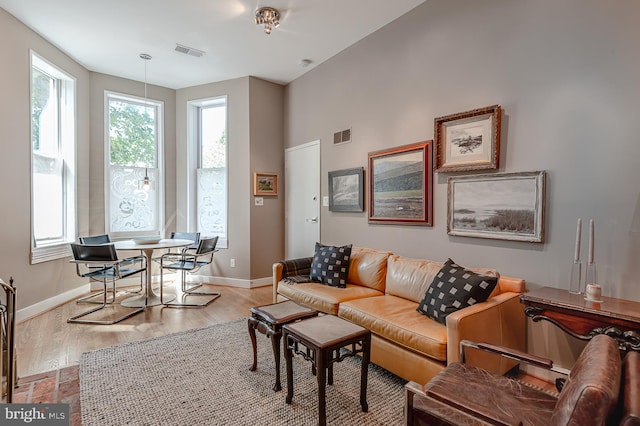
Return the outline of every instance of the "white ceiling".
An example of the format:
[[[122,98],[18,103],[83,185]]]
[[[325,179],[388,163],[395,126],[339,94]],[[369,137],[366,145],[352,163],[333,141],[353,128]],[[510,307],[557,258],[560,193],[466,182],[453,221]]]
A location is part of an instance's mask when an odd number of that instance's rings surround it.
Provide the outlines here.
[[[55,45],[89,70],[140,81],[144,80],[144,62],[138,55],[145,52],[153,57],[147,64],[147,79],[149,83],[176,89],[251,75],[282,84],[289,82],[427,0],[424,0],[198,0],[0,0],[0,6]],[[281,12],[280,26],[267,36],[262,26],[255,25],[255,10],[261,6],[272,6]],[[198,58],[175,51],[176,43],[207,52]],[[312,60],[311,65],[305,68],[299,63],[304,59]]]

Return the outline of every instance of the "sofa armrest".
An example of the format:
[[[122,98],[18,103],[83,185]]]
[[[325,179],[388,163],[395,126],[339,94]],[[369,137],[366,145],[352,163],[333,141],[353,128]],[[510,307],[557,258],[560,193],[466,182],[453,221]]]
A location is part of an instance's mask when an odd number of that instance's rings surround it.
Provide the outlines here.
[[[506,292],[493,297],[484,302],[478,303],[448,315],[446,319],[447,333],[447,364],[460,361],[460,341],[465,340],[480,342],[507,347],[521,351],[525,351],[525,320],[524,309],[520,302],[520,293],[512,292]],[[516,364],[513,360],[498,358],[493,355],[473,353],[472,364],[502,375]]]
[[[277,303],[277,293],[278,283],[283,279],[290,276],[303,275],[309,275],[313,257],[305,257],[296,259],[284,260],[277,262],[272,265],[272,278],[273,282],[272,291],[273,303]]]

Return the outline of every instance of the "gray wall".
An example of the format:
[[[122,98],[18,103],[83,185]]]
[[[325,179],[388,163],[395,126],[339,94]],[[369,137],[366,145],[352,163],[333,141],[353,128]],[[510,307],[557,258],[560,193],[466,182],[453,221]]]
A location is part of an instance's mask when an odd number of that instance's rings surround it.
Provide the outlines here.
[[[180,106],[177,111],[176,187],[177,211],[177,229],[187,229],[187,205],[186,201],[187,187],[187,110],[186,106],[188,101],[226,95],[228,104],[228,151],[229,161],[228,184],[228,247],[217,252],[212,266],[201,270],[202,274],[236,279],[251,280],[270,276],[272,263],[283,258],[283,197],[265,197],[263,207],[254,207],[253,188],[253,171],[283,173],[283,97],[284,90],[282,86],[251,77],[236,79],[177,90],[176,104]],[[236,267],[230,268],[230,259],[235,259]]]
[[[80,282],[66,259],[30,265],[30,154],[30,49],[76,78],[77,138],[79,145],[77,151],[78,175],[78,231],[86,233],[89,225],[88,210],[89,190],[88,186],[89,126],[89,91],[90,79],[89,72],[7,13],[0,9],[0,115],[0,150],[2,157],[0,168],[0,276],[7,283],[10,275],[14,277],[18,293],[17,300],[18,308],[24,307],[65,292],[78,286]]]
[[[321,236],[324,243],[349,244],[391,250],[397,254],[443,261],[450,256],[462,265],[493,267],[505,275],[525,278],[530,289],[542,286],[567,288],[573,252],[577,217],[595,220],[595,259],[604,295],[640,301],[640,278],[634,269],[640,256],[640,166],[640,119],[640,86],[638,82],[640,28],[635,20],[640,14],[640,2],[630,0],[610,2],[591,0],[536,1],[512,0],[430,0],[291,83],[286,90],[285,147],[321,138],[322,193],[328,196],[327,171],[367,165],[367,152],[434,138],[433,118],[495,104],[503,106],[502,144],[500,172],[548,171],[546,235],[544,244],[538,244],[447,236],[446,226],[447,208],[447,177],[455,174],[434,174],[434,224],[432,228],[368,225],[366,213],[333,213],[324,208],[321,217]],[[540,324],[530,325],[530,345],[543,352],[567,344],[566,336],[555,336]],[[332,147],[332,133],[351,126],[353,143]],[[583,230],[582,260],[586,261],[586,226]]]
[[[250,156],[250,167],[252,182],[251,192],[253,188],[253,172],[260,172],[277,173],[279,177],[279,194],[275,196],[263,196],[263,206],[257,206],[252,201],[250,206],[251,216],[251,238],[250,242],[251,258],[251,278],[260,278],[272,275],[272,264],[284,257],[284,187],[283,183],[284,171],[284,137],[283,132],[284,90],[282,86],[255,78],[250,78],[250,133],[251,137]]]

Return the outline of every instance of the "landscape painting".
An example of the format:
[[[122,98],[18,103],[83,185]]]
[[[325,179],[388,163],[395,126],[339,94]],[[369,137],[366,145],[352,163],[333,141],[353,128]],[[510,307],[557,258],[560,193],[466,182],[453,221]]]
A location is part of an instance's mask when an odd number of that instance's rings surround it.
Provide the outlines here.
[[[369,201],[370,205],[369,214],[369,223],[389,223],[432,226],[432,161],[431,152],[432,140],[419,143],[371,153],[369,155],[370,183],[369,188],[370,192]]]
[[[256,172],[254,175],[254,196],[274,195],[278,195],[278,177],[276,173],[267,173]]]
[[[364,211],[364,167],[355,168],[328,172],[329,182],[329,211],[360,212]]]
[[[545,171],[534,172],[510,173],[453,177],[448,180],[448,234],[452,235],[533,242],[544,242]]]

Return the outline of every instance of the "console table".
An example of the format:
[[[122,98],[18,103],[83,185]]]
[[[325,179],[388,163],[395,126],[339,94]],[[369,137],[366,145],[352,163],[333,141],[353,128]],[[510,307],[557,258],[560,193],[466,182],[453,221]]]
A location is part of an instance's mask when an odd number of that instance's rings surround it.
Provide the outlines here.
[[[640,351],[640,302],[606,297],[602,297],[602,303],[586,301],[583,294],[572,294],[566,290],[548,287],[544,287],[521,295],[521,303],[525,305],[525,314],[535,322],[543,320],[549,321],[570,335],[583,340],[588,340],[598,334],[605,334],[615,339],[621,351],[631,350]]]

